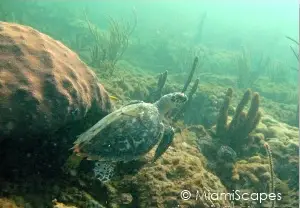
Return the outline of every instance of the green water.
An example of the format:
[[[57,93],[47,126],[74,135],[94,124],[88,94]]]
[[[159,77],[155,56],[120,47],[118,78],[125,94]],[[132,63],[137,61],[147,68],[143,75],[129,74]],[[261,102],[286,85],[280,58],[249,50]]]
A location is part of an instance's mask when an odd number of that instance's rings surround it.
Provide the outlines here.
[[[86,182],[82,175],[73,177],[66,187],[75,185],[79,190],[91,193],[91,197],[104,206],[109,202],[119,204],[114,207],[157,207],[161,208],[188,207],[209,207],[201,203],[196,206],[188,204],[172,195],[189,186],[182,185],[187,181],[194,180],[199,182],[207,179],[208,184],[213,181],[221,181],[227,190],[238,189],[255,192],[264,192],[274,183],[276,193],[283,193],[285,201],[279,206],[290,207],[298,201],[299,188],[298,173],[299,161],[299,145],[297,139],[299,112],[298,74],[299,54],[299,6],[296,0],[254,0],[170,1],[137,1],[130,0],[116,1],[58,1],[33,1],[1,0],[0,5],[0,21],[9,22],[29,26],[61,42],[75,52],[96,74],[109,93],[114,96],[118,107],[130,100],[154,101],[164,94],[174,91],[180,91],[188,78],[195,56],[199,61],[190,85],[197,83],[195,90],[190,97],[191,102],[177,122],[172,123],[176,132],[176,140],[170,151],[175,151],[157,166],[147,165],[139,172],[140,162],[121,166],[118,174],[109,188],[105,187],[96,182],[96,189],[91,181]],[[253,111],[256,116],[252,119],[259,118],[258,104],[264,115],[259,126],[253,122],[253,130],[258,135],[245,135],[261,144],[239,148],[239,138],[244,136],[243,132],[236,132],[223,140],[214,128],[223,114],[232,116],[247,89],[259,93],[253,96],[249,114]],[[47,198],[47,206],[37,201],[35,186],[31,197],[24,194],[21,184],[16,190],[0,191],[0,208],[2,196],[17,201],[19,195],[34,208],[50,207],[51,200]],[[48,191],[60,201],[85,208],[92,208],[94,205],[79,202],[84,196],[71,198],[60,196],[65,177],[58,173],[54,177],[58,186]],[[70,148],[77,135],[66,135],[63,128],[55,137],[59,147],[64,146],[51,155],[66,157],[71,153],[64,150]],[[168,69],[168,77],[163,89],[153,96],[152,90],[157,87],[158,77]],[[149,197],[155,189],[163,192],[164,196]],[[226,98],[231,101],[226,113],[222,112]],[[248,121],[250,116],[243,114],[237,122]],[[230,160],[235,166],[231,169],[222,165]],[[253,208],[272,207],[270,202],[265,206],[256,203]],[[6,141],[5,145],[16,150],[17,145]],[[227,88],[233,89],[233,96],[225,95]],[[54,157],[50,169],[61,169],[55,166],[56,161]],[[208,136],[202,132],[208,132],[215,142],[207,141]],[[69,137],[68,142],[60,144],[60,138]],[[0,146],[0,155],[10,155],[5,152]],[[194,149],[200,150],[199,157],[194,155]],[[154,182],[156,178],[162,181],[162,186]],[[167,189],[178,182],[177,186],[172,190]],[[237,138],[237,142],[227,142],[232,138]],[[264,146],[262,141],[269,142],[271,150],[268,145]],[[23,152],[19,155],[34,154],[31,152]],[[48,152],[47,145],[40,152]],[[4,160],[5,167],[11,167]],[[61,159],[57,159],[57,164],[61,164]],[[126,193],[118,193],[125,188]],[[192,91],[189,85],[187,94]],[[245,125],[243,130],[251,128]],[[33,149],[41,148],[35,145]],[[201,170],[208,171],[200,174]]]
[[[298,40],[299,23],[297,1],[293,0],[289,1],[280,0],[274,1],[269,0],[261,2],[257,1],[228,1],[224,2],[215,0],[216,1],[97,1],[77,1],[73,2],[51,1],[38,1],[25,3],[21,1],[7,1],[2,3],[2,8],[3,12],[1,18],[22,23],[33,26],[38,29],[46,32],[59,39],[71,39],[76,33],[68,30],[70,22],[79,19],[83,19],[83,10],[86,9],[91,22],[95,23],[102,29],[107,29],[108,25],[107,17],[110,16],[114,18],[128,22],[132,21],[132,9],[134,9],[138,18],[138,24],[132,38],[136,38],[143,42],[160,41],[166,39],[192,47],[194,43],[200,43],[212,49],[229,50],[238,50],[241,45],[246,46],[254,55],[264,53],[273,58],[290,66],[296,67],[297,62],[291,53],[290,46],[294,44],[284,37],[288,36]],[[205,13],[206,15],[203,26],[202,32],[199,31],[199,24]]]

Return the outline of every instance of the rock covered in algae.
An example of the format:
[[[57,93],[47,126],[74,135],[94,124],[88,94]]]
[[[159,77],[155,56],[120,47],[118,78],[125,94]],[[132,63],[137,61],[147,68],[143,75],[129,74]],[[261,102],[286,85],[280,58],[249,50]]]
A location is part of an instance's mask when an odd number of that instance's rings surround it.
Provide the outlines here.
[[[0,208],[20,208],[20,207],[16,205],[16,203],[11,200],[6,198],[1,198],[0,196]]]
[[[62,203],[56,201],[56,200],[52,203],[54,203],[53,208],[78,208],[74,206],[69,206]]]
[[[269,171],[269,166],[267,160],[265,160],[258,156],[254,156],[250,158],[249,157],[248,161],[244,160],[240,160],[235,164],[233,169],[232,180],[236,182],[236,186],[238,186],[238,182],[240,181],[245,182],[243,181],[248,181],[249,186],[252,187],[263,187],[264,189],[264,185],[269,181],[271,177]],[[264,191],[262,190],[260,189],[260,191]]]
[[[199,207],[203,208],[214,207],[222,207],[229,206],[228,201],[224,200],[215,200],[210,201],[209,198],[201,197],[203,193],[226,193],[227,191],[218,177],[206,170],[206,163],[204,158],[195,147],[187,142],[181,140],[181,136],[178,132],[175,136],[176,142],[173,147],[169,148],[162,157],[153,164],[147,164],[133,175],[125,175],[124,178],[109,184],[109,198],[110,206],[115,208],[122,207],[120,203],[119,196],[125,193],[127,194],[131,194],[133,199],[129,207],[169,208],[178,207]],[[191,195],[190,200],[183,200],[181,194],[184,190],[190,191]],[[153,157],[154,151],[151,151],[146,157],[148,161]]]
[[[295,127],[289,125],[278,121],[271,116],[266,115],[262,118],[261,122],[255,130],[255,132],[263,134],[271,149],[274,161],[274,165],[275,171],[280,179],[288,181],[289,186],[292,188],[298,189],[299,185],[299,140],[298,142],[299,129]]]
[[[82,119],[88,113],[100,117],[110,111],[111,105],[107,94],[102,85],[98,83],[97,79],[93,72],[83,63],[75,53],[61,43],[40,32],[29,27],[11,23],[0,22],[0,35],[1,39],[0,46],[1,50],[0,59],[0,133],[1,138],[31,135],[35,135],[44,132],[50,133],[58,129],[68,123]]]
[[[298,197],[296,191],[289,187],[287,182],[279,178],[278,172],[275,171],[275,176],[273,179],[271,172],[270,167],[268,163],[268,159],[257,156],[253,156],[253,157],[243,160],[238,161],[234,166],[232,173],[232,183],[233,189],[238,190],[242,193],[254,193],[273,194],[273,200],[276,196],[275,207],[295,207],[298,203]],[[251,203],[254,208],[256,206],[271,207],[272,200],[266,199],[260,203],[256,200],[252,200]],[[245,202],[247,201],[242,201],[242,207],[246,207]],[[274,189],[273,191],[269,185],[274,184]],[[247,205],[250,206],[250,204]]]

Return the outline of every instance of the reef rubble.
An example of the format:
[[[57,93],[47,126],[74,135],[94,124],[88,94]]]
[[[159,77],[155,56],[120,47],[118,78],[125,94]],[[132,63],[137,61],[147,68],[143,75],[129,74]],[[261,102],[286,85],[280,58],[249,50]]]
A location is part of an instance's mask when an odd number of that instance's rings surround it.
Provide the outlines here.
[[[155,151],[151,151],[140,160],[118,164],[115,176],[108,183],[102,183],[94,178],[91,169],[93,161],[83,161],[80,166],[80,170],[73,175],[63,174],[61,167],[70,153],[69,149],[77,136],[105,115],[113,110],[113,104],[106,91],[117,95],[121,106],[123,100],[138,99],[145,100],[151,96],[151,89],[157,87],[157,80],[136,70],[127,70],[128,65],[122,65],[125,72],[120,77],[114,76],[99,83],[100,71],[95,73],[79,59],[76,54],[61,43],[29,27],[11,23],[0,22],[1,47],[4,51],[0,55],[1,66],[0,75],[0,121],[0,134],[2,140],[0,144],[0,207],[23,208],[123,208],[142,207],[172,208],[176,207],[193,208],[228,207],[233,204],[239,208],[247,206],[260,207],[257,203],[231,201],[225,198],[212,199],[202,196],[211,193],[229,193],[234,189],[249,193],[270,192],[269,186],[282,195],[284,200],[278,201],[276,205],[283,207],[295,207],[298,202],[299,151],[298,136],[298,129],[275,119],[263,110],[258,94],[247,91],[241,101],[229,91],[224,94],[220,93],[225,87],[204,86],[199,79],[194,86],[192,107],[184,112],[185,115],[195,115],[194,120],[179,119],[171,121],[175,129],[175,138],[170,148],[155,163],[151,162]],[[180,90],[178,83],[171,79],[165,84],[164,89],[159,89],[158,94]],[[229,100],[245,107],[243,100],[249,100],[253,99],[247,114],[229,104]],[[228,134],[228,130],[235,121],[244,121],[240,127]],[[265,151],[264,144],[268,144],[269,154]],[[202,125],[194,122],[201,117]],[[269,207],[272,202],[268,201],[263,204]],[[211,121],[203,122],[212,117]]]

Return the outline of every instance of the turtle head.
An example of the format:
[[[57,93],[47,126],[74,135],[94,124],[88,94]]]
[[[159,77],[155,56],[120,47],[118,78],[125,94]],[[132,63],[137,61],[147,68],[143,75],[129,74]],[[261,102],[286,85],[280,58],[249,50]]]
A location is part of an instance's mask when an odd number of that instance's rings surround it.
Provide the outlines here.
[[[174,92],[176,93],[172,93],[165,95],[166,99],[169,99],[170,104],[170,108],[176,108],[182,106],[182,104],[183,104],[188,100],[187,96],[183,93],[179,92]]]
[[[188,100],[187,96],[183,93],[179,92],[175,92],[173,93],[167,94],[163,96],[156,102],[155,103],[157,106],[161,114],[163,114],[163,115],[169,111],[169,110],[180,107],[181,106]]]

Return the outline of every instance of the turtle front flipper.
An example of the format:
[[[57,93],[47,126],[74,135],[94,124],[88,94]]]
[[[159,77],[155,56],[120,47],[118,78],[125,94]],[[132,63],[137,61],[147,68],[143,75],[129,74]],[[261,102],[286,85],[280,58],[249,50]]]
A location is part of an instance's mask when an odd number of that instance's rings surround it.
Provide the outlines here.
[[[143,101],[139,100],[132,100],[126,103],[121,107],[123,107],[131,105],[141,103],[145,103]]]
[[[72,176],[76,175],[77,171],[76,171],[80,164],[83,158],[82,156],[78,156],[76,153],[72,153],[66,161],[62,168],[64,173],[67,174],[74,175]]]
[[[174,130],[171,126],[167,126],[169,127],[165,128],[162,139],[161,140],[157,147],[153,160],[154,163],[168,148],[172,142],[174,138],[174,134],[175,134]]]
[[[121,114],[124,115],[132,117],[142,117],[144,113],[144,111],[138,108],[133,108],[127,107],[129,108],[121,109]]]

